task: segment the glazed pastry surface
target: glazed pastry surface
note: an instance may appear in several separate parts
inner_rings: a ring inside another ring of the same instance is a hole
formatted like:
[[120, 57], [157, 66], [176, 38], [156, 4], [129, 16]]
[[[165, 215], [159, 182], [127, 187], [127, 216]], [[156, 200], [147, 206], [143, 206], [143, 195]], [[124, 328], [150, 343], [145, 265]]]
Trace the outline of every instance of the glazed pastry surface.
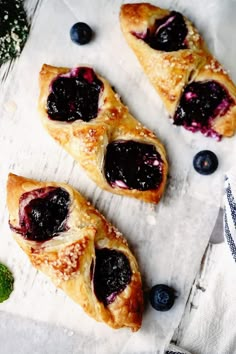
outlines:
[[127, 327], [136, 332], [141, 326], [143, 307], [143, 298], [141, 278], [136, 259], [129, 249], [127, 242], [118, 230], [114, 227], [75, 190], [67, 184], [51, 182], [40, 182], [11, 174], [8, 179], [7, 190], [7, 201], [9, 213], [9, 223], [16, 241], [29, 258], [33, 266], [48, 276], [56, 286], [62, 289], [69, 297], [82, 306], [85, 312], [98, 321], [105, 323], [113, 328]]
[[210, 53], [202, 37], [194, 26], [188, 19], [178, 12], [165, 10], [147, 3], [121, 5], [120, 22], [122, 31], [127, 42], [134, 52], [150, 81], [162, 99], [167, 110], [175, 125], [181, 125], [193, 132], [200, 131], [206, 136], [216, 137], [219, 141], [222, 136], [232, 136], [236, 129], [236, 88], [229, 76], [222, 66]]
[[112, 89], [108, 82], [91, 68], [80, 66], [74, 69], [60, 68], [47, 65], [43, 65], [40, 75], [40, 86], [39, 109], [43, 124], [51, 136], [73, 156], [85, 170], [89, 176], [99, 187], [116, 194], [132, 197], [148, 202], [156, 203], [160, 200], [165, 188], [168, 166], [164, 147], [153, 133], [138, 122], [129, 112], [127, 107], [122, 104], [119, 97]]

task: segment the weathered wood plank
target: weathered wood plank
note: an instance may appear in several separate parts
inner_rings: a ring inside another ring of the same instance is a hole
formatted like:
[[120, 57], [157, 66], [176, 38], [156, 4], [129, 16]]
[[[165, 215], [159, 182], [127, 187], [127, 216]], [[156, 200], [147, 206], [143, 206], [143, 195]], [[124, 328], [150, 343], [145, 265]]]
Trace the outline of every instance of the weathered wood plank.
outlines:
[[[203, 137], [171, 127], [161, 102], [143, 73], [136, 59], [124, 40], [120, 31], [118, 19], [119, 8], [122, 1], [111, 2], [106, 0], [28, 1], [27, 6], [32, 23], [29, 39], [20, 58], [0, 69], [1, 90], [0, 103], [0, 164], [1, 168], [0, 181], [0, 215], [1, 221], [0, 260], [5, 262], [13, 269], [16, 279], [15, 290], [10, 300], [2, 305], [3, 310], [31, 318], [65, 326], [76, 331], [79, 337], [93, 338], [93, 346], [98, 353], [110, 352], [135, 353], [146, 352], [151, 353], [162, 349], [171, 338], [182, 316], [188, 296], [217, 216], [221, 198], [223, 175], [223, 170], [230, 167], [233, 149], [236, 145], [235, 139], [223, 141], [219, 144]], [[27, 259], [11, 238], [7, 222], [7, 212], [5, 204], [5, 187], [7, 175], [9, 171], [38, 179], [68, 182], [80, 191], [111, 221], [124, 233], [138, 258], [143, 276], [145, 290], [157, 283], [165, 283], [174, 286], [180, 294], [173, 309], [167, 313], [157, 313], [148, 306], [145, 311], [142, 330], [134, 335], [125, 330], [113, 331], [102, 324], [96, 323], [52, 285], [47, 279], [32, 268]], [[160, 204], [154, 207], [131, 199], [119, 197], [100, 190], [93, 182], [89, 180], [85, 173], [43, 130], [37, 112], [38, 82], [38, 73], [43, 62], [56, 65], [74, 66], [85, 63], [92, 65], [113, 84], [133, 113], [143, 123], [155, 131], [167, 148], [170, 165], [170, 177], [166, 193]], [[222, 166], [211, 178], [205, 178], [195, 173], [192, 167], [192, 159], [196, 151], [207, 148], [217, 153]], [[69, 40], [69, 28], [77, 21], [87, 22], [95, 29], [96, 37], [88, 46], [78, 47]], [[165, 6], [172, 5], [183, 11], [186, 6], [181, 2], [168, 1]], [[194, 4], [188, 4], [188, 13], [197, 21]], [[90, 353], [91, 347], [84, 345], [79, 352]], [[206, 31], [208, 23], [201, 27]]]

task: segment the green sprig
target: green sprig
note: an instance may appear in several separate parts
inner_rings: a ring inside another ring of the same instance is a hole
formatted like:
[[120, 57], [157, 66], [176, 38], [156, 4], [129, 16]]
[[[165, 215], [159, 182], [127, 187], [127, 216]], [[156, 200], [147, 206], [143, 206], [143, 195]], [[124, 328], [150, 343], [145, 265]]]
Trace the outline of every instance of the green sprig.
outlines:
[[4, 265], [0, 263], [0, 303], [8, 299], [10, 295], [13, 290], [14, 279], [12, 274], [10, 270]]
[[24, 9], [22, 0], [0, 0], [1, 17], [0, 18], [0, 65], [9, 60], [16, 57], [20, 54], [23, 47], [28, 36], [29, 31], [29, 27], [26, 14]]

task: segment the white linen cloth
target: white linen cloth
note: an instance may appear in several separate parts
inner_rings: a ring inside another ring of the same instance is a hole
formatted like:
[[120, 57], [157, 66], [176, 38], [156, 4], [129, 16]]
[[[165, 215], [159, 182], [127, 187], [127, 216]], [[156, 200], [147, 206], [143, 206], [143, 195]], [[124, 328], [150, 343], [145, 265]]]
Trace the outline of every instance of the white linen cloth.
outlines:
[[[236, 354], [236, 263], [236, 168], [232, 168], [226, 175], [225, 180], [224, 209], [224, 233], [225, 241], [224, 243], [212, 246], [212, 251], [208, 261], [209, 263], [203, 278], [201, 281], [204, 286], [205, 291], [201, 292], [197, 299], [193, 299], [194, 305], [188, 322], [182, 330], [182, 338], [177, 342], [181, 347], [186, 348], [193, 354]], [[181, 348], [178, 352], [182, 353]], [[176, 353], [170, 351], [171, 354]]]

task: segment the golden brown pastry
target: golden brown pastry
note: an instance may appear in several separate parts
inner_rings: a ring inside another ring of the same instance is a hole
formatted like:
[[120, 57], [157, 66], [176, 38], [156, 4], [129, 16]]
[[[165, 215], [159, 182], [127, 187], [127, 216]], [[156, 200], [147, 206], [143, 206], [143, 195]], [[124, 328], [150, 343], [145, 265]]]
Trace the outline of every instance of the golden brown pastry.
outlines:
[[137, 57], [145, 72], [156, 90], [161, 97], [169, 114], [175, 125], [182, 125], [190, 131], [201, 131], [204, 135], [214, 137], [218, 139], [222, 136], [232, 136], [236, 129], [236, 88], [226, 72], [216, 59], [210, 54], [202, 38], [192, 23], [178, 12], [165, 10], [147, 3], [125, 4], [121, 6], [120, 19], [121, 27], [125, 38]]
[[71, 154], [80, 164], [99, 187], [113, 193], [137, 198], [147, 202], [157, 203], [164, 191], [168, 167], [164, 147], [152, 132], [143, 126], [132, 117], [127, 108], [121, 102], [119, 97], [104, 78], [94, 72], [92, 68], [80, 66], [74, 69], [60, 68], [47, 65], [43, 65], [40, 75], [40, 86], [39, 109], [43, 123], [49, 134]]
[[128, 327], [137, 332], [141, 325], [143, 306], [143, 298], [141, 282], [141, 278], [136, 261], [128, 246], [127, 242], [117, 230], [75, 190], [66, 184], [46, 182], [39, 182], [11, 174], [8, 179], [7, 190], [7, 201], [9, 212], [9, 223], [16, 241], [28, 256], [33, 266], [50, 277], [54, 284], [61, 289], [76, 302], [80, 304], [87, 313], [97, 321], [101, 321], [114, 328]]

